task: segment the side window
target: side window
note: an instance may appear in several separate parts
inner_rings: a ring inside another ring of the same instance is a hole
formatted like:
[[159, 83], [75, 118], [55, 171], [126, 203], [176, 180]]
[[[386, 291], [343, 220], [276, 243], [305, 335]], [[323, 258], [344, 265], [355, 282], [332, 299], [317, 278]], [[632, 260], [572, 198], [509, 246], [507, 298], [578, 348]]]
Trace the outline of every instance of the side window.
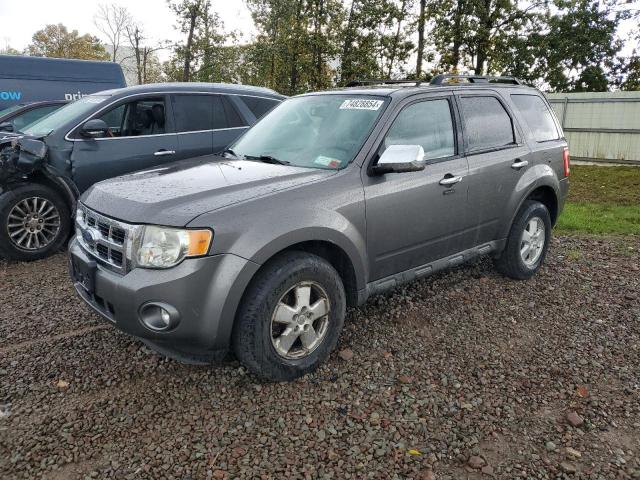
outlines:
[[267, 113], [276, 106], [280, 102], [273, 100], [263, 98], [246, 96], [239, 96], [238, 98], [248, 107], [251, 112], [255, 115], [256, 119], [259, 119]]
[[20, 131], [25, 127], [49, 114], [61, 107], [63, 105], [51, 105], [46, 107], [36, 108], [32, 109], [24, 113], [13, 118], [11, 121], [14, 127], [14, 130]]
[[465, 132], [470, 150], [480, 150], [503, 147], [515, 143], [515, 137], [511, 118], [503, 106], [497, 98], [488, 96], [470, 96], [460, 98], [462, 113], [464, 120]]
[[510, 96], [518, 110], [523, 116], [533, 135], [533, 138], [538, 142], [542, 142], [550, 140], [558, 139], [559, 135], [552, 115], [543, 99], [536, 95], [514, 94]]
[[384, 145], [385, 150], [389, 145], [421, 145], [425, 152], [425, 160], [429, 160], [447, 157], [455, 155], [454, 129], [449, 100], [444, 99], [418, 102], [403, 109], [394, 121], [385, 138]]
[[103, 120], [109, 128], [108, 137], [132, 137], [146, 135], [154, 135], [166, 133], [166, 111], [164, 98], [161, 97], [157, 98], [151, 98], [139, 99], [116, 106], [96, 118]]
[[215, 98], [213, 111], [214, 113], [214, 128], [216, 129], [233, 128], [247, 126], [247, 124], [241, 117], [227, 97], [223, 95], [218, 95], [213, 98]]
[[173, 98], [173, 106], [174, 118], [177, 132], [190, 132], [208, 130], [215, 128], [213, 125], [212, 99], [215, 101], [216, 96], [206, 95], [175, 95]]

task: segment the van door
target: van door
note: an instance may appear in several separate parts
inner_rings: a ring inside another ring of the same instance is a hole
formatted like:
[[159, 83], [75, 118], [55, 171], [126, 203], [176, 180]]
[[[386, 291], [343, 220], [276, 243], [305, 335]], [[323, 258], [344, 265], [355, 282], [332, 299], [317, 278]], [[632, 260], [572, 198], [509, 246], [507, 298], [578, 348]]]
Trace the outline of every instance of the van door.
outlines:
[[506, 222], [510, 221], [513, 206], [511, 201], [518, 184], [532, 160], [531, 151], [524, 141], [522, 134], [507, 104], [497, 93], [490, 91], [456, 92], [456, 98], [460, 108], [469, 170], [467, 182], [468, 188], [468, 200], [467, 221], [469, 229], [463, 241], [465, 250], [498, 239], [499, 233]]
[[459, 152], [453, 101], [451, 96], [424, 97], [404, 106], [391, 125], [378, 151], [382, 153], [390, 144], [421, 145], [425, 152], [426, 167], [424, 171], [370, 176], [365, 173], [363, 179], [366, 203], [367, 248], [370, 261], [369, 265], [371, 280], [376, 280], [423, 265], [461, 251], [461, 239], [466, 228], [467, 188], [467, 161]]
[[167, 97], [154, 95], [138, 97], [134, 100], [123, 101], [111, 107], [104, 112], [100, 112], [93, 117], [104, 120], [109, 128], [108, 132], [103, 138], [85, 139], [75, 133], [73, 151], [71, 156], [72, 176], [80, 191], [83, 191], [98, 181], [166, 163], [176, 159], [177, 147], [176, 135], [173, 131], [173, 125], [167, 112]]

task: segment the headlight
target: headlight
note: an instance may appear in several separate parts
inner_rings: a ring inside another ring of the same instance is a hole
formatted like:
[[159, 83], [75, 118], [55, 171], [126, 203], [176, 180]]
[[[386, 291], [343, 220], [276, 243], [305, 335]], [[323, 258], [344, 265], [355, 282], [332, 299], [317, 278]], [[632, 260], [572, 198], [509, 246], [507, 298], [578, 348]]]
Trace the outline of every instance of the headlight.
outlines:
[[140, 235], [135, 260], [136, 266], [146, 268], [169, 268], [176, 265], [186, 258], [205, 255], [209, 251], [213, 233], [209, 230], [188, 230], [154, 226], [144, 226]]

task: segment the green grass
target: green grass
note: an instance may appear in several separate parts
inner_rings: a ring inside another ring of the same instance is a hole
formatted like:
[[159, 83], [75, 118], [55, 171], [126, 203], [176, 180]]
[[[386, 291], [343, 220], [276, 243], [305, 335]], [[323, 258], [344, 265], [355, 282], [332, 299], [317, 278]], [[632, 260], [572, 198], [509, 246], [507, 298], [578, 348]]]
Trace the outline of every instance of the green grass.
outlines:
[[570, 181], [570, 193], [563, 212], [559, 219], [556, 229], [560, 234], [586, 234], [605, 235], [609, 234], [640, 235], [640, 168], [633, 167], [572, 166]]

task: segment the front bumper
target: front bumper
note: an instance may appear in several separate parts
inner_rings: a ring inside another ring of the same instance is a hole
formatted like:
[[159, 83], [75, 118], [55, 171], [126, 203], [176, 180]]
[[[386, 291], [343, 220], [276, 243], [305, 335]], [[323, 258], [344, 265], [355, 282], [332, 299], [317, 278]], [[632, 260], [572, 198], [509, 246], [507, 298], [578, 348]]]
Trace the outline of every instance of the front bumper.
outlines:
[[[167, 349], [189, 354], [202, 355], [227, 351], [235, 314], [243, 292], [250, 279], [260, 266], [238, 256], [229, 254], [187, 259], [177, 266], [166, 270], [135, 269], [124, 275], [117, 274], [105, 268], [85, 251], [74, 237], [69, 246], [69, 261], [71, 277], [80, 296], [90, 307], [114, 324], [118, 329]], [[140, 308], [148, 302], [160, 302], [171, 305], [180, 313], [180, 322], [170, 331], [154, 331], [145, 326], [140, 319]]]

